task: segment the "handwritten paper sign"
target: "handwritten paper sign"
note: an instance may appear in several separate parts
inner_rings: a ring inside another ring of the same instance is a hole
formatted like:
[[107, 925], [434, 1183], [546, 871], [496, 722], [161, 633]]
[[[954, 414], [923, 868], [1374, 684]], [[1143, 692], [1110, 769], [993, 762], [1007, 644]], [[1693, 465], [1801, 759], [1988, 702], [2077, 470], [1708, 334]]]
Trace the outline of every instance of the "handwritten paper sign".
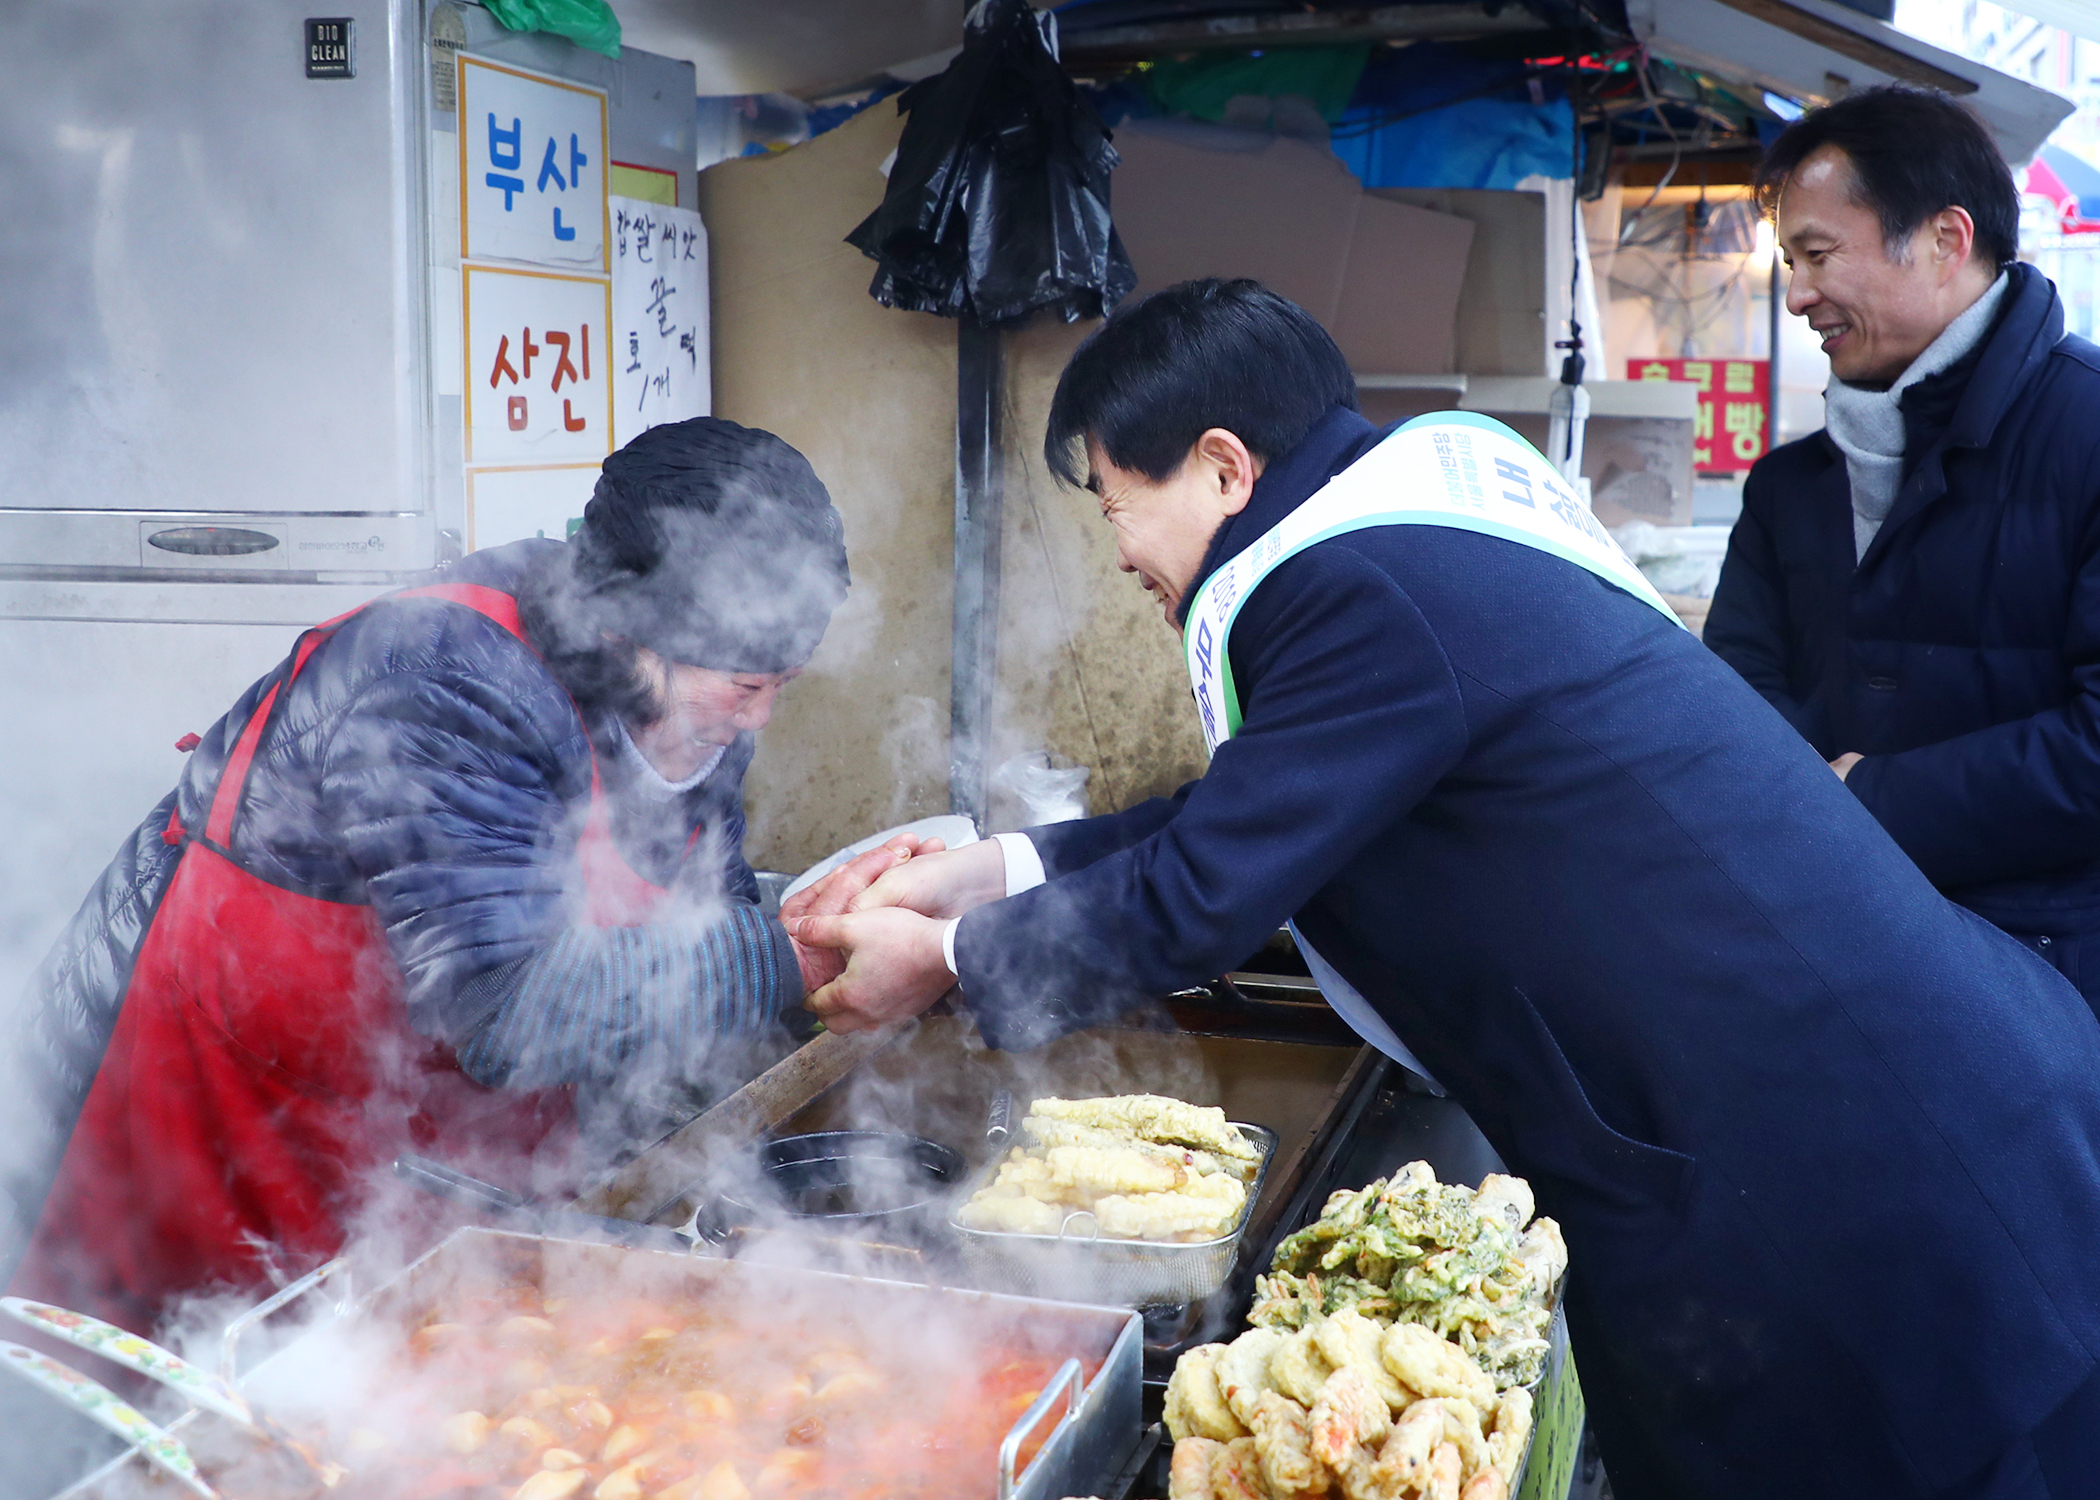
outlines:
[[606, 217], [609, 141], [605, 92], [462, 54], [459, 59], [458, 134], [461, 163], [462, 255], [602, 272], [606, 270]]
[[710, 409], [707, 235], [697, 212], [615, 195], [610, 201], [613, 229], [612, 285], [615, 335], [615, 440], [620, 446], [653, 425], [707, 414]]
[[463, 271], [466, 338], [466, 456], [468, 463], [566, 463], [603, 458], [612, 448], [611, 308], [608, 283], [601, 279], [469, 265]]

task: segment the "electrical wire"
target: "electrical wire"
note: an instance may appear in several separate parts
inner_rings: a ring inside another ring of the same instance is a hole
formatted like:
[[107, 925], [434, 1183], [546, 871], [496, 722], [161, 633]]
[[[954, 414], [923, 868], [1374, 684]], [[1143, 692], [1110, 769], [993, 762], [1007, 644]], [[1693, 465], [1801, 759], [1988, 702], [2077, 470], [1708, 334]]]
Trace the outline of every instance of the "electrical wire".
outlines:
[[[1683, 143], [1661, 108], [1648, 75], [1649, 55], [1644, 44], [1634, 62], [1633, 70], [1650, 113], [1673, 143], [1670, 164], [1652, 191], [1647, 201], [1633, 212], [1636, 220], [1658, 201], [1661, 193], [1672, 181], [1682, 161]], [[1622, 215], [1622, 234], [1625, 220]]]

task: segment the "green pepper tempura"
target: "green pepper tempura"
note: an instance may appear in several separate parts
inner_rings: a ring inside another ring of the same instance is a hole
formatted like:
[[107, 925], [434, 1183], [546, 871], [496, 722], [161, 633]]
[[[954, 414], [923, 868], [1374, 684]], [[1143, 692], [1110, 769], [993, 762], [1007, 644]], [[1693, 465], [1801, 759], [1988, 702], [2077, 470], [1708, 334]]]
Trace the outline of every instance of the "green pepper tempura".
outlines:
[[1346, 1308], [1380, 1321], [1418, 1323], [1457, 1343], [1503, 1388], [1534, 1383], [1543, 1372], [1553, 1295], [1568, 1259], [1557, 1225], [1550, 1217], [1533, 1220], [1532, 1194], [1523, 1179], [1490, 1174], [1477, 1191], [1438, 1182], [1427, 1164], [1416, 1160], [1392, 1177], [1331, 1195], [1319, 1219], [1285, 1239], [1276, 1250], [1270, 1274], [1259, 1279], [1250, 1324], [1290, 1330]]

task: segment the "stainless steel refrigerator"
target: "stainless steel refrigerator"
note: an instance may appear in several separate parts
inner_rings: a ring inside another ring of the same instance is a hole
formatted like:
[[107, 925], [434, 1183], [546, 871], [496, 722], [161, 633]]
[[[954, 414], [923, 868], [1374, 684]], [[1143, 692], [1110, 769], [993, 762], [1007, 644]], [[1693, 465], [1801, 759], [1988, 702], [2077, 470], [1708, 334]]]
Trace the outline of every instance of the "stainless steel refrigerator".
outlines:
[[[179, 774], [178, 737], [205, 727], [308, 626], [361, 602], [471, 545], [474, 492], [576, 512], [611, 441], [612, 328], [598, 319], [631, 227], [613, 205], [639, 197], [694, 225], [695, 110], [692, 65], [627, 49], [617, 61], [551, 36], [507, 33], [481, 6], [445, 0], [338, 0], [323, 17], [278, 0], [23, 0], [0, 11], [0, 753], [0, 1014], [119, 841]], [[507, 297], [535, 341], [533, 288], [557, 290], [597, 334], [590, 390], [488, 390], [471, 357], [462, 287], [480, 297], [490, 338]], [[496, 221], [462, 232], [497, 197], [519, 224], [549, 220], [546, 265], [527, 231]], [[705, 326], [682, 334], [704, 362]]]

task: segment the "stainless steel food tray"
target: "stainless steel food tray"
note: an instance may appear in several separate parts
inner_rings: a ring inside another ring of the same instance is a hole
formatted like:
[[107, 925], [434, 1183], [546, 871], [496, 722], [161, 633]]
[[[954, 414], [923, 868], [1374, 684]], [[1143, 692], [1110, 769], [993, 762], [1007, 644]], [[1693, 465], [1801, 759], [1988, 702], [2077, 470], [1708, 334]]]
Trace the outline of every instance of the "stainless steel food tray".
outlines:
[[[973, 1229], [950, 1217], [966, 1268], [977, 1283], [1020, 1295], [1130, 1308], [1193, 1304], [1218, 1292], [1230, 1275], [1239, 1243], [1260, 1197], [1279, 1139], [1274, 1131], [1254, 1123], [1231, 1122], [1260, 1147], [1261, 1156], [1240, 1216], [1227, 1235], [1200, 1242], [1161, 1242], [1098, 1237], [1092, 1215], [1075, 1210], [1057, 1235]], [[999, 1160], [993, 1161], [972, 1181], [957, 1207], [996, 1176]]]
[[[331, 1316], [237, 1377], [239, 1388], [266, 1408], [288, 1373], [332, 1357], [331, 1340], [353, 1351], [434, 1291], [482, 1280], [485, 1268], [555, 1267], [563, 1284], [601, 1284], [626, 1289], [698, 1281], [731, 1282], [740, 1297], [761, 1305], [794, 1287], [836, 1287], [864, 1303], [872, 1299], [939, 1304], [944, 1316], [971, 1327], [1007, 1322], [1067, 1329], [1101, 1364], [1088, 1380], [1077, 1357], [1067, 1359], [1028, 1411], [1009, 1430], [998, 1458], [998, 1500], [1050, 1500], [1095, 1492], [1133, 1452], [1140, 1435], [1143, 1322], [1133, 1311], [1107, 1306], [1085, 1306], [985, 1291], [964, 1290], [469, 1227], [456, 1232], [384, 1285], [350, 1301], [344, 1261], [332, 1262], [276, 1295], [229, 1326], [221, 1372], [233, 1377], [241, 1360], [240, 1342], [266, 1317], [299, 1301], [332, 1297]], [[133, 1449], [104, 1465], [57, 1497], [101, 1497], [126, 1473], [144, 1473], [144, 1462]], [[1053, 1422], [1042, 1445], [1020, 1473], [1015, 1473], [1017, 1450], [1044, 1422]], [[191, 1411], [170, 1426], [187, 1427], [197, 1414]]]

